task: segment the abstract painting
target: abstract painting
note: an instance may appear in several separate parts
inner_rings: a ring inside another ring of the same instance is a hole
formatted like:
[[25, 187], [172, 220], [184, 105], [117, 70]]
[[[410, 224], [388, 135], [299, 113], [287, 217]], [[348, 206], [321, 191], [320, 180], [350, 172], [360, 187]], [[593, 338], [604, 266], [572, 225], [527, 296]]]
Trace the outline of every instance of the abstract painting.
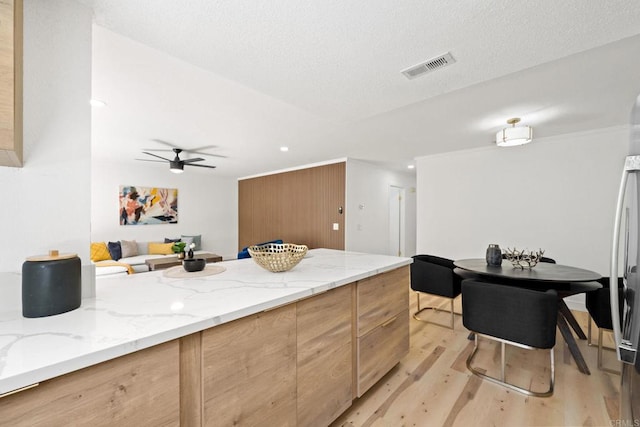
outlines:
[[178, 223], [178, 189], [172, 189], [152, 187], [128, 186], [120, 186], [119, 193], [119, 217], [120, 225], [138, 225], [161, 224]]

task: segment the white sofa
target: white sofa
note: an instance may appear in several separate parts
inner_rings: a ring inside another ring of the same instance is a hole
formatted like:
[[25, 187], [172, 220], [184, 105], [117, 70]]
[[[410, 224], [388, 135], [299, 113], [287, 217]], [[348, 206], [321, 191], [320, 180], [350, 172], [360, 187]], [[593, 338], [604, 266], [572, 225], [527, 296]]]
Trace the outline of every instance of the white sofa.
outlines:
[[[149, 259], [163, 258], [168, 257], [174, 257], [178, 255], [174, 254], [165, 255], [157, 254], [148, 254], [148, 243], [164, 243], [162, 242], [136, 242], [138, 249], [138, 255], [119, 259], [116, 263], [126, 264], [130, 266], [134, 273], [146, 272], [150, 271], [145, 261]], [[113, 265], [114, 261], [100, 261], [96, 262], [92, 262], [96, 265], [96, 278], [111, 277], [128, 274], [128, 269], [126, 266], [118, 265]], [[208, 251], [198, 250], [200, 251], [194, 251], [194, 256]]]

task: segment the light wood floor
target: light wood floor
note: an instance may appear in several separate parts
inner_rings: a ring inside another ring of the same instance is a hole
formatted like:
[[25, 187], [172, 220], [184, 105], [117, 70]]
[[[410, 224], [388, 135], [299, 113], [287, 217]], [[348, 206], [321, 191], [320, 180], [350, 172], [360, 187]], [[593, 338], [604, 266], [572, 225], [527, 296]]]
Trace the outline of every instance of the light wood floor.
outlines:
[[[420, 426], [612, 426], [611, 420], [618, 419], [618, 400], [620, 376], [597, 370], [597, 347], [588, 347], [586, 341], [578, 340], [579, 347], [591, 371], [591, 376], [579, 372], [559, 332], [555, 349], [556, 382], [553, 396], [545, 398], [529, 397], [483, 380], [470, 374], [465, 363], [474, 343], [467, 339], [468, 331], [462, 326], [461, 316], [456, 316], [455, 331], [411, 319], [411, 349], [409, 355], [331, 425], [336, 426]], [[549, 356], [547, 351], [530, 351], [507, 347], [507, 379], [520, 385], [543, 391], [549, 376]], [[474, 361], [474, 366], [482, 366], [490, 375], [499, 376], [500, 347], [492, 342], [480, 340], [480, 349]], [[605, 366], [620, 368], [613, 352], [604, 351]], [[587, 334], [587, 313], [575, 312], [576, 317]], [[447, 322], [449, 318], [446, 313], [425, 313], [429, 318]], [[415, 294], [411, 293], [412, 313], [416, 303]], [[421, 306], [430, 301], [421, 296]], [[460, 301], [458, 297], [456, 311], [460, 312]], [[594, 342], [598, 334], [594, 327]], [[443, 300], [432, 299], [441, 304]]]

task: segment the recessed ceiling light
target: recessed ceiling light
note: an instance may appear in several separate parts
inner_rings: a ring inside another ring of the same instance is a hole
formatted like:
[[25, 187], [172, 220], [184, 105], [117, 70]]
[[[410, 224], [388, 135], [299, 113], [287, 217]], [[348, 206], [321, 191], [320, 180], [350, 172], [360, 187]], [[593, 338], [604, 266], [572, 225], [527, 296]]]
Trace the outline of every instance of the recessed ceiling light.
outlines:
[[286, 152], [290, 149], [289, 148], [285, 146], [281, 146], [283, 147], [280, 147], [280, 151], [285, 152]]
[[415, 166], [411, 164], [412, 165], [408, 165], [407, 168], [410, 169], [414, 169], [415, 167]]
[[107, 105], [106, 102], [98, 99], [91, 99], [90, 101], [90, 105], [93, 107], [103, 107]]

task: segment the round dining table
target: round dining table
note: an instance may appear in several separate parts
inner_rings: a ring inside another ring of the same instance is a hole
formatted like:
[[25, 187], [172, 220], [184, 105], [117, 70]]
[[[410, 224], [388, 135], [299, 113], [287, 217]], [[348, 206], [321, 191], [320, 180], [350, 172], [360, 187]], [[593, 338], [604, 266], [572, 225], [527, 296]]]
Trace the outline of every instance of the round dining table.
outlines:
[[552, 263], [541, 262], [531, 268], [523, 268], [515, 267], [508, 261], [504, 259], [501, 266], [487, 266], [486, 259], [463, 259], [454, 261], [455, 268], [454, 272], [462, 278], [472, 278], [477, 280], [500, 284], [543, 290], [552, 289], [556, 290], [558, 295], [558, 315], [557, 322], [558, 328], [567, 344], [580, 372], [589, 375], [590, 371], [570, 330], [573, 329], [577, 336], [583, 340], [587, 338], [577, 321], [564, 301], [565, 297], [598, 289], [603, 286], [596, 281], [603, 277], [599, 274], [589, 270]]

